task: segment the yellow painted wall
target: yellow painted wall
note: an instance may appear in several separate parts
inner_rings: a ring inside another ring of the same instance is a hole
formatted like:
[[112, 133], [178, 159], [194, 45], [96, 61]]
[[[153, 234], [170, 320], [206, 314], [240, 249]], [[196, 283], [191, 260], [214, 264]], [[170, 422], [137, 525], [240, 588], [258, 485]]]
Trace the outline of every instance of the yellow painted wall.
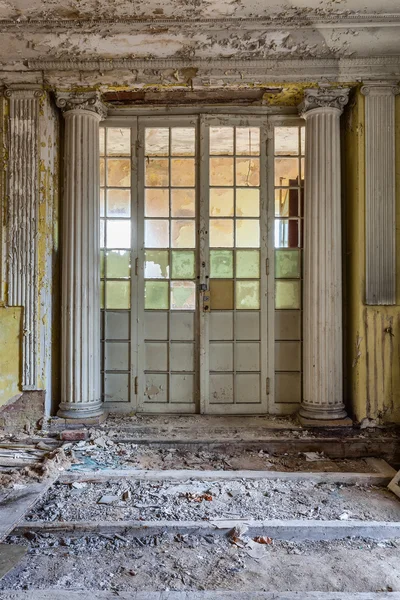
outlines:
[[[345, 118], [344, 151], [344, 181], [345, 185], [344, 204], [346, 227], [345, 265], [346, 273], [345, 340], [348, 404], [358, 422], [366, 418], [374, 419], [381, 423], [400, 422], [400, 259], [397, 263], [397, 306], [365, 306], [365, 176], [364, 165], [365, 161], [364, 144], [365, 123], [364, 114], [365, 107], [364, 98], [358, 89], [353, 98]], [[396, 99], [396, 155], [397, 238], [396, 243], [398, 255], [400, 247], [400, 100]], [[391, 328], [394, 335], [384, 332], [386, 328]]]
[[19, 307], [0, 307], [0, 406], [4, 405], [8, 400], [21, 392], [19, 385], [21, 368], [21, 338], [22, 332], [21, 328], [22, 322], [22, 313], [23, 309]]

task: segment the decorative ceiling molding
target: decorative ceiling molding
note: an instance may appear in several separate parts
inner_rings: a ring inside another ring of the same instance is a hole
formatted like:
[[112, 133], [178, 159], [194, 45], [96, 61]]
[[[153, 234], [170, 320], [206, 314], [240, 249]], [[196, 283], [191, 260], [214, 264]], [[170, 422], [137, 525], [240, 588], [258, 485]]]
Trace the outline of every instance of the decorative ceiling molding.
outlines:
[[28, 70], [48, 72], [56, 71], [97, 72], [101, 73], [123, 71], [158, 73], [162, 77], [165, 72], [174, 73], [176, 81], [180, 80], [179, 73], [186, 69], [192, 69], [190, 78], [193, 84], [217, 81], [229, 83], [233, 81], [245, 83], [249, 80], [254, 81], [274, 82], [327, 81], [350, 82], [385, 78], [396, 82], [400, 80], [400, 56], [353, 58], [307, 59], [297, 60], [277, 59], [273, 60], [251, 59], [246, 60], [234, 59], [189, 60], [181, 59], [117, 59], [81, 60], [77, 59], [59, 60], [39, 60], [27, 61]]
[[208, 26], [225, 28], [227, 26], [234, 26], [238, 28], [249, 27], [257, 29], [275, 29], [280, 28], [295, 29], [299, 27], [309, 29], [319, 28], [368, 27], [400, 27], [400, 13], [386, 13], [382, 14], [374, 13], [345, 13], [315, 14], [311, 12], [307, 14], [291, 15], [284, 17], [259, 17], [185, 18], [154, 18], [124, 17], [89, 19], [85, 18], [79, 19], [36, 18], [26, 19], [19, 18], [13, 19], [0, 19], [0, 30], [43, 28], [47, 30], [58, 29], [92, 29], [98, 27], [114, 25], [128, 25], [132, 27], [140, 27], [144, 26], [151, 27], [166, 26], [170, 27], [193, 26]]

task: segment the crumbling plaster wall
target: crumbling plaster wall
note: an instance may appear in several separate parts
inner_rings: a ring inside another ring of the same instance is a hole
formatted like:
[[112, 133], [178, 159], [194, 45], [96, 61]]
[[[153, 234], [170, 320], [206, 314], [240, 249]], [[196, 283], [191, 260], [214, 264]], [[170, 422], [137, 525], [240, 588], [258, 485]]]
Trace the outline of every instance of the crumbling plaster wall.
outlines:
[[[345, 183], [344, 201], [346, 224], [346, 241], [345, 264], [347, 274], [345, 339], [347, 360], [347, 391], [349, 402], [355, 417], [358, 421], [368, 418], [383, 423], [400, 422], [400, 261], [397, 261], [397, 304], [393, 306], [366, 306], [365, 301], [365, 161], [365, 103], [364, 98], [358, 88], [346, 113], [345, 124], [345, 151], [344, 155]], [[400, 98], [396, 98], [396, 253], [398, 257], [400, 246]]]

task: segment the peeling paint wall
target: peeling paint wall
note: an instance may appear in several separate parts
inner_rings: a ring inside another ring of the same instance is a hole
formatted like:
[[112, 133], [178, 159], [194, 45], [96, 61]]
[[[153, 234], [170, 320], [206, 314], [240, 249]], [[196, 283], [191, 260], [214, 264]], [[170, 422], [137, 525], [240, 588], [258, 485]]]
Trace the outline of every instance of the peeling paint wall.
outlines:
[[[365, 141], [364, 98], [358, 90], [347, 112], [345, 124], [345, 182], [346, 256], [347, 289], [345, 313], [346, 317], [345, 332], [347, 379], [347, 393], [349, 404], [357, 420], [361, 421], [366, 418], [373, 419], [383, 423], [400, 422], [400, 261], [397, 262], [397, 306], [365, 306], [365, 156], [364, 145]], [[396, 99], [396, 193], [397, 233], [396, 237], [397, 255], [400, 247], [400, 99]]]
[[45, 409], [47, 414], [54, 413], [57, 409], [59, 398], [59, 381], [60, 355], [59, 351], [60, 329], [59, 315], [60, 309], [60, 288], [61, 284], [59, 258], [59, 186], [60, 120], [58, 112], [53, 104], [49, 95], [45, 94], [40, 100], [39, 121], [39, 210], [38, 233], [38, 282], [39, 304], [39, 365], [38, 372], [39, 388], [46, 390]]
[[3, 306], [0, 309], [0, 406], [4, 405], [12, 398], [21, 392], [20, 388], [22, 351], [22, 313], [23, 309], [19, 307], [11, 307], [7, 308]]

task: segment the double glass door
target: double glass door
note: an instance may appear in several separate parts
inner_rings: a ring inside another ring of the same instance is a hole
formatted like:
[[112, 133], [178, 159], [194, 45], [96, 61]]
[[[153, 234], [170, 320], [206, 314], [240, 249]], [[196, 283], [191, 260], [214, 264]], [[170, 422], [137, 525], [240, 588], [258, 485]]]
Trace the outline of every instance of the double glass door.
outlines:
[[[269, 239], [274, 237], [273, 222], [268, 226], [267, 193], [267, 134], [266, 119], [225, 116], [175, 117], [139, 117], [131, 127], [106, 127], [104, 145], [103, 207], [105, 246], [103, 265], [104, 288], [103, 317], [104, 338], [109, 340], [116, 330], [119, 337], [107, 344], [104, 357], [105, 371], [108, 361], [116, 367], [124, 345], [123, 369], [109, 370], [104, 376], [105, 401], [129, 402], [133, 410], [150, 413], [262, 414], [268, 411], [270, 344], [268, 340], [270, 317], [273, 313], [273, 290], [269, 289]], [[111, 216], [110, 209], [114, 198], [129, 197], [128, 216]], [[113, 174], [122, 169], [124, 161], [130, 161], [130, 173], [126, 172], [125, 186], [113, 187]], [[129, 277], [113, 279], [106, 268], [130, 263]], [[129, 140], [130, 156], [121, 154], [124, 137]], [[106, 237], [114, 234], [117, 248], [111, 248]], [[107, 304], [107, 296], [115, 293], [115, 303]]]

